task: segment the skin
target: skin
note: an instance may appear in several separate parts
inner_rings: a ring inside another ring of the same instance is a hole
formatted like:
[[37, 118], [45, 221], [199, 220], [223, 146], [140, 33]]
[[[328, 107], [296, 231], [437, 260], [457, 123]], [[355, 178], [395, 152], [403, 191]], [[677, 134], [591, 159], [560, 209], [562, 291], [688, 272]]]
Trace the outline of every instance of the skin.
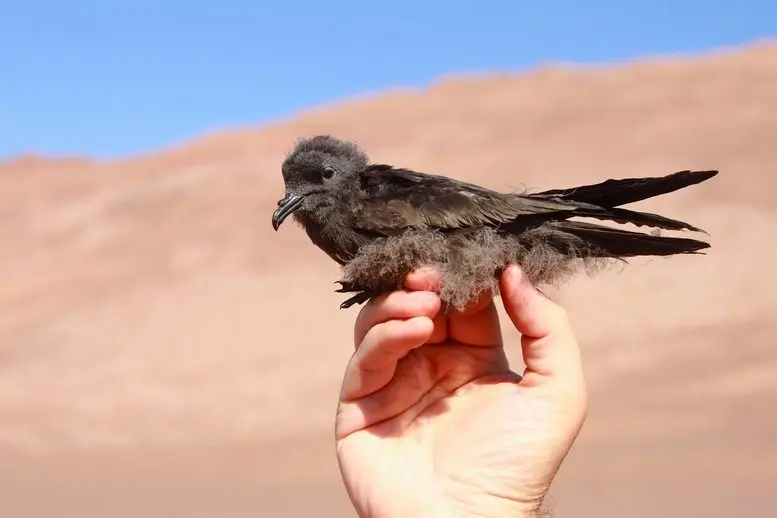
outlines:
[[461, 312], [445, 313], [435, 292], [440, 274], [427, 269], [413, 272], [406, 277], [406, 289], [375, 298], [362, 308], [355, 325], [355, 352], [345, 372], [336, 418], [337, 455], [345, 486], [359, 516], [372, 518], [441, 517], [538, 517], [542, 501], [558, 469], [580, 431], [587, 412], [587, 394], [578, 345], [564, 310], [535, 289], [516, 265], [508, 267], [500, 280], [503, 304], [514, 326], [523, 334], [521, 344], [526, 371], [521, 375], [511, 371], [506, 360], [496, 307], [490, 296]]

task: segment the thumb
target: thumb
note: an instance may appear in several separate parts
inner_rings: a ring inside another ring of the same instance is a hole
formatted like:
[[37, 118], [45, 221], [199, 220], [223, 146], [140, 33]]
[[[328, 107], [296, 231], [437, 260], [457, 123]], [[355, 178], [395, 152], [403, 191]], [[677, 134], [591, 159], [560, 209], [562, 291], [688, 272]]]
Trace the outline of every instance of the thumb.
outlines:
[[583, 382], [582, 362], [578, 343], [571, 327], [565, 310], [536, 289], [518, 266], [510, 265], [505, 270], [500, 280], [500, 289], [505, 310], [514, 325], [522, 335], [522, 350], [526, 371], [524, 381], [528, 384], [562, 380], [576, 385]]

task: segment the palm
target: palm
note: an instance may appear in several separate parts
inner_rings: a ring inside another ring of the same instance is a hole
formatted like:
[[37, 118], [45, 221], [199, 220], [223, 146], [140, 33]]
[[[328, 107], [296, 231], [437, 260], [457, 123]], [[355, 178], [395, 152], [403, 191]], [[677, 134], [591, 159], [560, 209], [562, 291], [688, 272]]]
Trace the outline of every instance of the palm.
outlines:
[[[403, 344], [417, 342], [416, 346], [395, 362], [382, 383], [369, 377], [381, 378], [381, 366], [390, 352], [373, 349], [372, 362], [355, 385], [344, 384], [337, 420], [338, 455], [344, 480], [351, 496], [358, 508], [370, 516], [432, 516], [439, 511], [464, 513], [469, 506], [503, 511], [508, 515], [519, 515], [542, 497], [546, 487], [531, 481], [551, 479], [560, 461], [553, 453], [574, 439], [567, 426], [559, 427], [554, 422], [570, 418], [541, 387], [528, 387], [518, 374], [510, 371], [503, 351], [496, 309], [490, 300], [466, 313], [447, 318], [438, 315], [425, 326], [418, 320], [393, 339], [398, 352]], [[368, 333], [359, 349], [371, 347]], [[428, 309], [430, 318], [436, 314], [433, 303]], [[551, 430], [564, 430], [554, 435]]]

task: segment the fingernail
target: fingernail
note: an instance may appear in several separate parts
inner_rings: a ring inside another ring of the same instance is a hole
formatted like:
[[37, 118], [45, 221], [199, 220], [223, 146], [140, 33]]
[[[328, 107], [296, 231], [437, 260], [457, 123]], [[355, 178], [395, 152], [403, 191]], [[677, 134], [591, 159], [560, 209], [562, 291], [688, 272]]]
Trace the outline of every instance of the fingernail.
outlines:
[[433, 267], [427, 266], [423, 266], [416, 268], [412, 273], [417, 275], [426, 276], [432, 275], [436, 273], [435, 269]]
[[506, 273], [508, 276], [508, 280], [512, 282], [516, 282], [520, 281], [521, 277], [523, 276], [523, 272], [519, 265], [513, 263], [509, 265], [506, 269]]

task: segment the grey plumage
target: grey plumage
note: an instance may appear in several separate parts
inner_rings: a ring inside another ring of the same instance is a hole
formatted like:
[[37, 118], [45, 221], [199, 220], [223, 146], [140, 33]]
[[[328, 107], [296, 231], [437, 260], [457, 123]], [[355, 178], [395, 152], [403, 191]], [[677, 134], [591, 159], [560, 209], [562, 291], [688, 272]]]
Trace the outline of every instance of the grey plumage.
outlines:
[[610, 180], [597, 184], [532, 193], [501, 193], [461, 181], [383, 164], [372, 164], [360, 146], [329, 136], [317, 136], [299, 141], [281, 165], [286, 191], [271, 219], [276, 230], [289, 214], [304, 228], [311, 241], [342, 266], [341, 293], [356, 293], [340, 307], [363, 302], [376, 295], [401, 288], [405, 273], [420, 265], [433, 265], [442, 272], [441, 300], [461, 309], [483, 293], [498, 294], [498, 276], [509, 262], [518, 262], [535, 285], [556, 284], [580, 270], [599, 267], [608, 262], [634, 256], [696, 253], [710, 245], [694, 239], [651, 235], [569, 219], [582, 217], [677, 231], [704, 231], [687, 223], [654, 214], [623, 209], [619, 206], [667, 193], [707, 180], [718, 171], [682, 171], [662, 177]]

